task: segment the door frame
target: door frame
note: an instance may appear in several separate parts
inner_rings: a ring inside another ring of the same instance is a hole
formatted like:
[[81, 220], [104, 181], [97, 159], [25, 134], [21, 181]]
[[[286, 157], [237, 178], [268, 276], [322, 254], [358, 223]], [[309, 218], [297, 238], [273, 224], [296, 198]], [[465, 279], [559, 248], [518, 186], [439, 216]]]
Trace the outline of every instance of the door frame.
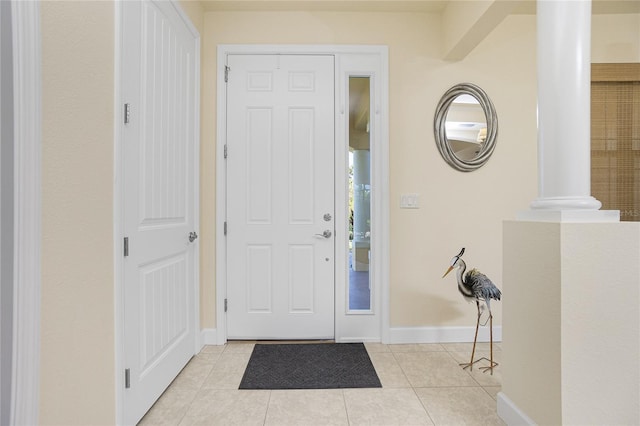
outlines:
[[4, 155], [0, 168], [9, 168], [9, 175], [2, 179], [2, 192], [0, 203], [4, 212], [12, 212], [2, 216], [2, 253], [0, 261], [2, 271], [1, 310], [9, 312], [4, 318], [0, 334], [1, 374], [3, 380], [2, 399], [0, 406], [0, 424], [37, 424], [39, 412], [40, 369], [41, 228], [41, 183], [42, 107], [40, 1], [27, 2], [11, 1], [2, 4], [3, 20], [10, 20], [11, 26], [3, 27], [0, 39], [7, 38], [11, 51], [0, 52], [3, 70], [10, 69], [3, 84], [12, 91], [12, 96], [2, 96], [8, 104], [0, 125], [8, 127], [10, 141], [2, 140]]
[[[226, 107], [227, 95], [225, 77], [225, 68], [229, 54], [254, 54], [335, 55], [335, 162], [346, 167], [335, 167], [335, 194], [336, 228], [346, 225], [348, 200], [347, 187], [348, 111], [348, 76], [371, 76], [373, 133], [371, 173], [372, 187], [372, 270], [370, 275], [373, 289], [372, 310], [365, 314], [348, 312], [346, 305], [348, 266], [346, 256], [347, 236], [343, 233], [336, 233], [335, 246], [335, 268], [334, 337], [336, 342], [365, 341], [376, 341], [387, 342], [389, 338], [389, 164], [388, 51], [387, 46], [329, 45], [219, 45], [217, 53], [217, 88], [216, 103], [217, 107], [216, 152], [216, 208], [215, 229], [223, 231], [226, 219], [226, 198], [227, 191], [225, 151], [227, 114]], [[216, 344], [224, 344], [227, 340], [227, 320], [224, 308], [227, 291], [227, 266], [226, 237], [223, 232], [216, 232]], [[345, 216], [338, 214], [341, 210]]]
[[[123, 9], [122, 2], [116, 1], [115, 6], [114, 30], [115, 34], [114, 53], [115, 76], [114, 81], [114, 178], [113, 210], [114, 218], [113, 232], [114, 278], [115, 358], [115, 414], [116, 424], [124, 424], [125, 371], [124, 294], [124, 261], [123, 250], [124, 228], [124, 175], [123, 140], [124, 126], [123, 117], [124, 101], [122, 88], [124, 75], [123, 66], [124, 40], [122, 36], [123, 24]], [[177, 0], [168, 0], [171, 6], [196, 39], [195, 60], [196, 87], [194, 103], [197, 111], [194, 127], [195, 146], [194, 151], [195, 159], [192, 172], [194, 177], [194, 222], [198, 231], [200, 227], [200, 123], [201, 57], [201, 36], [187, 15], [180, 6]], [[191, 316], [191, 326], [195, 331], [195, 341], [194, 354], [198, 353], [202, 346], [200, 328], [200, 243], [194, 245], [194, 266], [193, 277], [194, 311]], [[153, 3], [159, 0], [146, 0]]]

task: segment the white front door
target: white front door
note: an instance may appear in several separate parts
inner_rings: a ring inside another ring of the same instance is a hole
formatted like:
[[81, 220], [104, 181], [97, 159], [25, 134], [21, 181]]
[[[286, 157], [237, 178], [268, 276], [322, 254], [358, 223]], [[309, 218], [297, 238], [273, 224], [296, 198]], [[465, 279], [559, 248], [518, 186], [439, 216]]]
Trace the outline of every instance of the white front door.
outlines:
[[122, 134], [123, 193], [123, 229], [125, 238], [123, 300], [124, 363], [126, 379], [123, 404], [123, 419], [125, 424], [136, 424], [194, 354], [196, 347], [196, 296], [197, 240], [190, 241], [189, 234], [196, 231], [198, 182], [196, 174], [198, 161], [198, 37], [182, 18], [173, 2], [122, 2], [122, 99], [129, 107]]
[[310, 339], [333, 338], [334, 334], [334, 80], [334, 57], [330, 55], [228, 55], [227, 110], [227, 338], [232, 339]]

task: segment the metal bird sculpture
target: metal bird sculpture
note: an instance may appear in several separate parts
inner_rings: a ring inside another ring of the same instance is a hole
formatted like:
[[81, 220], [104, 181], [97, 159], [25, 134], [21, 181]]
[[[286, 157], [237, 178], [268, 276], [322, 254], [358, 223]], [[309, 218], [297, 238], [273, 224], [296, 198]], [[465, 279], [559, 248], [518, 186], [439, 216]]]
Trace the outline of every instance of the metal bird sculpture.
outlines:
[[484, 301], [489, 311], [490, 333], [490, 355], [489, 366], [479, 368], [484, 372], [490, 371], [493, 375], [493, 368], [498, 365], [493, 359], [493, 348], [492, 315], [490, 305], [491, 299], [500, 300], [501, 296], [501, 292], [487, 276], [475, 269], [469, 270], [465, 276], [466, 264], [461, 258], [465, 251], [463, 247], [458, 255], [453, 257], [450, 265], [442, 278], [443, 278], [456, 267], [457, 279], [458, 289], [465, 299], [469, 301], [475, 300], [477, 306], [478, 312], [474, 341], [470, 362], [460, 364], [464, 369], [469, 368], [472, 370], [474, 364], [484, 359], [484, 357], [474, 361], [475, 350], [481, 316], [480, 301]]

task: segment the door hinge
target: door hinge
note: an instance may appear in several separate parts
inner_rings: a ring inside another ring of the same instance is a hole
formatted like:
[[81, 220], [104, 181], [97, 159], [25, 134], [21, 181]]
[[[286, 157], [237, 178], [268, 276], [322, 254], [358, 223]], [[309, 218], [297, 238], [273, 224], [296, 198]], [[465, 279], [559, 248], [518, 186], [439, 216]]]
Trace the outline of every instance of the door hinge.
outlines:
[[226, 313], [228, 309], [228, 301], [225, 297], [224, 302], [224, 312]]
[[225, 237], [227, 234], [227, 223], [225, 220], [223, 230]]
[[125, 103], [124, 106], [124, 124], [129, 124], [130, 120], [131, 110], [130, 104], [129, 103]]
[[124, 237], [124, 257], [130, 256], [129, 255], [129, 242], [128, 237]]
[[225, 64], [224, 75], [224, 81], [227, 82], [229, 77], [230, 67], [226, 65]]
[[130, 369], [126, 368], [128, 369], [125, 369], [125, 388], [128, 389], [130, 388]]
[[224, 158], [226, 159], [228, 155], [228, 147], [226, 143], [224, 146]]

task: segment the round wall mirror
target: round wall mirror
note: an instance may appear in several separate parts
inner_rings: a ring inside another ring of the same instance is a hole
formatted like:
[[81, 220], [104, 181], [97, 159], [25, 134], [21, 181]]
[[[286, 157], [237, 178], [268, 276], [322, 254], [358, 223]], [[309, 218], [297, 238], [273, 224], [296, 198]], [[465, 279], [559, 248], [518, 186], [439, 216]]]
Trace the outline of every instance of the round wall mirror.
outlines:
[[454, 86], [443, 95], [436, 109], [434, 121], [434, 131], [436, 144], [440, 153], [446, 162], [457, 170], [467, 172], [475, 170], [487, 162], [495, 147], [497, 135], [498, 121], [494, 106], [485, 92], [479, 87], [470, 83], [462, 83]]

